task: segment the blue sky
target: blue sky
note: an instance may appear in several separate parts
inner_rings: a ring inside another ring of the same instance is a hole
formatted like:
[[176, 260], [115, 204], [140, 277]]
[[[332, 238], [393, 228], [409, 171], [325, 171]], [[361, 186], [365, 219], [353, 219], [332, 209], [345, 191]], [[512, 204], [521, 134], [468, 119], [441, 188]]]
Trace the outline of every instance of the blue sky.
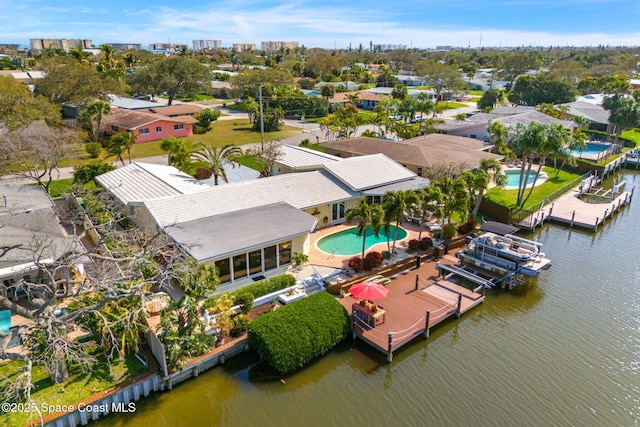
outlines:
[[96, 45], [110, 42], [151, 43], [168, 42], [191, 44], [192, 39], [221, 39], [224, 47], [235, 43], [255, 43], [259, 49], [261, 41], [272, 40], [298, 41], [308, 47], [338, 48], [368, 46], [371, 41], [375, 44], [402, 44], [415, 47], [430, 47], [445, 45], [478, 47], [482, 39], [482, 46], [563, 45], [581, 46], [590, 45], [640, 45], [640, 3], [636, 0], [487, 0], [483, 1], [455, 0], [359, 0], [343, 1], [325, 0], [284, 2], [252, 0], [228, 0], [179, 2], [163, 0], [114, 1], [22, 0], [0, 0], [0, 43], [18, 43], [27, 46], [30, 38], [72, 38], [91, 39]]

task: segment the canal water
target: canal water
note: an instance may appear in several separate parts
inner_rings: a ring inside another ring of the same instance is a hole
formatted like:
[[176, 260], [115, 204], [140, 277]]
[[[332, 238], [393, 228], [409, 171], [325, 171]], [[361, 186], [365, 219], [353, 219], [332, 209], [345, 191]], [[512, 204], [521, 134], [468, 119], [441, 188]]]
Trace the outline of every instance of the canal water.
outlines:
[[[251, 355], [242, 356], [176, 387], [171, 392], [154, 395], [138, 403], [136, 413], [107, 417], [97, 423], [107, 426], [463, 426], [487, 425], [550, 426], [564, 425], [587, 426], [637, 426], [640, 419], [640, 235], [640, 202], [637, 191], [634, 201], [596, 234], [556, 225], [546, 225], [531, 236], [544, 243], [543, 249], [554, 265], [536, 280], [509, 292], [489, 292], [483, 305], [434, 329], [429, 339], [421, 339], [395, 354], [393, 363], [387, 363], [384, 356], [360, 343], [348, 343], [296, 373], [286, 376], [284, 385], [272, 372], [259, 368]], [[629, 184], [640, 188], [640, 174], [622, 171]]]

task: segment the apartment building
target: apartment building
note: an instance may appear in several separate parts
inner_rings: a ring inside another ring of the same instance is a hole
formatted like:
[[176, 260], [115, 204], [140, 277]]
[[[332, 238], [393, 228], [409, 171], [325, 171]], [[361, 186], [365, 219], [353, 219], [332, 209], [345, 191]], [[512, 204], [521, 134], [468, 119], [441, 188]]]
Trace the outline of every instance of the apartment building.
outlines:
[[261, 44], [261, 50], [266, 51], [277, 51], [281, 49], [287, 49], [285, 48], [294, 49], [299, 47], [299, 42], [295, 41], [288, 42], [284, 41], [262, 41]]
[[193, 40], [192, 42], [193, 50], [196, 51], [208, 50], [219, 49], [222, 47], [222, 40]]
[[235, 43], [232, 45], [232, 49], [238, 52], [256, 51], [256, 46], [255, 44], [247, 43]]
[[30, 45], [32, 50], [43, 50], [51, 48], [54, 49], [60, 49], [68, 52], [72, 50], [77, 48], [84, 49], [90, 49], [94, 47], [92, 41], [93, 40], [81, 39], [30, 39]]

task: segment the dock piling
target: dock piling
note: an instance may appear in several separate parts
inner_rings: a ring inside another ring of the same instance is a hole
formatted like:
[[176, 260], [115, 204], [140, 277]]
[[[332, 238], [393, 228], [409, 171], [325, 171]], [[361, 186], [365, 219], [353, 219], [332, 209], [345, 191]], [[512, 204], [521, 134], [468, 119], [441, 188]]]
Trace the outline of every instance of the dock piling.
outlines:
[[391, 362], [393, 357], [392, 348], [392, 334], [390, 331], [388, 334], [388, 344], [387, 361], [390, 362]]
[[425, 327], [424, 338], [428, 338], [429, 336], [429, 329], [430, 315], [430, 311], [428, 310], [426, 311], [425, 320]]
[[416, 291], [418, 290], [419, 280], [419, 274], [416, 274], [415, 287], [414, 291], [415, 289]]
[[458, 293], [458, 298], [457, 307], [456, 316], [458, 319], [461, 315], [462, 296], [462, 293]]

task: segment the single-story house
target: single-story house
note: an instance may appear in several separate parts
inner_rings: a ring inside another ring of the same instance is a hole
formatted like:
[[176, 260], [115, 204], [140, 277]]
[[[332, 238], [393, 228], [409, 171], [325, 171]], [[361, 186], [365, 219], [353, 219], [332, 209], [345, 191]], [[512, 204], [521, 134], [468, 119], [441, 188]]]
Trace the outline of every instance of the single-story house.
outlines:
[[[0, 259], [0, 283], [10, 291], [6, 293], [9, 298], [14, 299], [21, 295], [22, 291], [14, 286], [23, 279], [33, 282], [46, 283], [50, 279], [46, 276], [39, 277], [39, 269], [38, 264], [44, 265], [52, 263], [61, 257], [70, 253], [77, 253], [82, 250], [81, 245], [75, 236], [68, 235], [61, 225], [54, 209], [54, 204], [47, 193], [38, 186], [18, 185], [0, 183], [0, 237], [0, 241], [3, 247], [12, 249], [7, 250]], [[77, 273], [82, 273], [85, 269], [80, 262], [76, 267]], [[71, 274], [67, 270], [59, 274]]]
[[322, 152], [299, 146], [284, 145], [280, 147], [280, 155], [274, 165], [272, 175], [278, 175], [286, 173], [299, 172], [303, 172], [322, 169], [324, 164], [342, 160], [341, 158]]
[[[425, 93], [428, 95], [428, 99], [435, 100], [436, 94], [433, 89], [408, 89], [408, 95], [418, 99], [419, 94]], [[392, 92], [393, 92], [394, 88], [388, 87], [376, 87], [374, 88], [366, 89], [360, 92], [368, 92], [380, 95], [391, 96]]]
[[149, 112], [138, 111], [113, 108], [111, 114], [105, 118], [105, 132], [109, 135], [113, 135], [124, 132], [131, 132], [136, 138], [136, 142], [139, 143], [160, 140], [170, 136], [177, 137], [185, 137], [193, 135], [193, 125], [199, 121], [191, 116], [183, 116], [171, 117]]
[[428, 84], [426, 79], [423, 77], [412, 75], [394, 75], [398, 79], [398, 83], [408, 87], [422, 86], [426, 86]]
[[479, 166], [481, 160], [487, 158], [502, 159], [502, 156], [487, 152], [492, 147], [479, 141], [462, 137], [438, 134], [429, 134], [398, 142], [366, 137], [360, 137], [331, 142], [324, 144], [326, 153], [341, 157], [349, 158], [377, 153], [381, 153], [413, 172], [418, 176], [422, 176], [427, 168], [440, 164], [446, 164], [454, 162], [465, 163], [471, 168]]
[[359, 89], [360, 85], [360, 83], [359, 83], [351, 81], [343, 82], [345, 81], [341, 82], [323, 82], [317, 83], [314, 85], [314, 89], [321, 91], [323, 86], [328, 86], [326, 85], [333, 86], [335, 90], [336, 89], [340, 86], [342, 86], [346, 88], [346, 90], [350, 91], [354, 91]]
[[589, 128], [602, 131], [606, 131], [609, 124], [609, 118], [610, 112], [606, 110], [600, 105], [584, 101], [576, 101], [570, 103], [560, 104], [568, 108], [567, 116], [570, 118], [578, 116], [578, 117], [582, 117], [589, 122]]
[[112, 108], [116, 108], [130, 110], [146, 110], [150, 108], [161, 108], [167, 105], [160, 103], [146, 100], [142, 99], [123, 97], [118, 96], [114, 95], [109, 95], [109, 103]]
[[493, 80], [484, 78], [472, 78], [469, 82], [470, 89], [475, 90], [479, 90], [486, 91], [490, 89], [498, 89], [503, 90], [512, 82], [508, 81]]
[[213, 94], [216, 98], [229, 99], [233, 98], [232, 91], [232, 86], [230, 82], [226, 81], [211, 81], [211, 85], [213, 89]]
[[350, 91], [352, 92], [335, 93], [333, 97], [329, 98], [329, 102], [333, 104], [340, 104], [344, 107], [346, 104], [351, 103], [350, 99], [348, 97], [349, 95], [358, 94], [358, 101], [355, 107], [368, 110], [373, 110], [384, 96], [379, 94], [373, 93], [366, 91]]
[[[135, 211], [135, 222], [141, 226], [158, 227], [174, 240], [176, 244], [195, 260], [216, 266], [221, 280], [220, 291], [227, 291], [266, 277], [281, 274], [290, 266], [294, 252], [309, 253], [310, 235], [316, 228], [344, 222], [347, 209], [357, 205], [361, 197], [380, 197], [387, 188], [400, 189], [420, 188], [428, 185], [428, 180], [419, 177], [382, 154], [326, 162], [319, 170], [289, 173], [260, 179], [204, 188], [172, 171], [163, 175], [155, 173], [156, 178], [168, 180], [164, 183], [147, 182], [150, 174], [148, 167], [142, 166], [143, 171], [130, 169], [128, 177], [116, 177], [119, 170], [109, 172], [98, 177], [97, 181]], [[117, 185], [122, 178], [122, 186]]]
[[202, 112], [203, 108], [195, 104], [185, 103], [185, 104], [161, 105], [163, 106], [148, 108], [143, 111], [164, 116], [170, 117], [174, 117], [191, 116], [196, 117]]
[[490, 121], [501, 121], [507, 127], [515, 127], [519, 124], [527, 126], [532, 122], [537, 122], [544, 125], [555, 124], [561, 124], [572, 131], [576, 124], [569, 120], [559, 120], [535, 110], [531, 110], [520, 113], [507, 115], [502, 115], [487, 113], [477, 113], [471, 116], [466, 120], [462, 121], [456, 120], [447, 120], [443, 123], [435, 125], [439, 133], [476, 139], [483, 141], [488, 141], [488, 126]]

